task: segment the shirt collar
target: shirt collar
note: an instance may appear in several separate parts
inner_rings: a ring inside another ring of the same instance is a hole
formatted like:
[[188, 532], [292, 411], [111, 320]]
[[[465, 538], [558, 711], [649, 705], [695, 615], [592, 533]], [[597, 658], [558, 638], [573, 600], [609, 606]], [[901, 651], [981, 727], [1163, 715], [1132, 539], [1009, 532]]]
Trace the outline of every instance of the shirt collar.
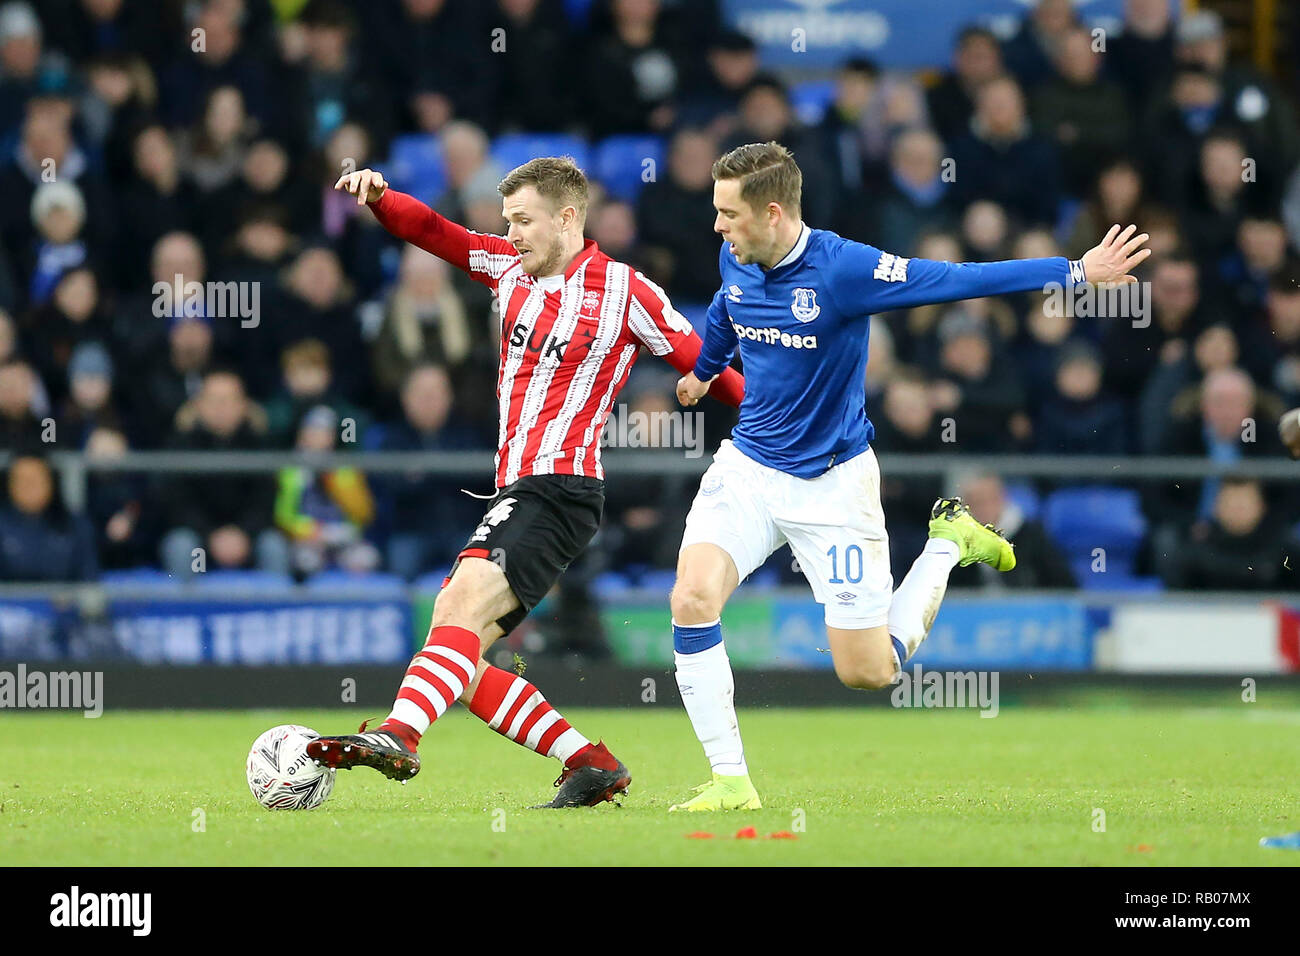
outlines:
[[811, 230], [807, 224], [802, 224], [802, 228], [798, 239], [791, 251], [779, 262], [772, 269], [780, 268], [789, 264], [795, 261], [804, 253], [810, 236]]
[[585, 239], [583, 248], [573, 259], [566, 268], [563, 274], [555, 274], [535, 279], [535, 286], [548, 293], [559, 291], [584, 263], [599, 252], [596, 242], [590, 239]]

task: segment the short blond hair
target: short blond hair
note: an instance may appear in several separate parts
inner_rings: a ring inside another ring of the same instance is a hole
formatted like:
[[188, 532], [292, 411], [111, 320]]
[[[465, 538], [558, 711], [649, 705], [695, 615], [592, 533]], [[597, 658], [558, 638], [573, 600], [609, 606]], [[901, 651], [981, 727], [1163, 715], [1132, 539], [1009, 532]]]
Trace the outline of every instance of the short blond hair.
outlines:
[[504, 197], [509, 197], [525, 186], [533, 186], [541, 196], [552, 202], [557, 210], [569, 204], [575, 208], [580, 222], [585, 222], [588, 207], [589, 189], [588, 180], [571, 156], [535, 158], [513, 169], [503, 178], [498, 186], [498, 192]]
[[753, 143], [739, 146], [720, 157], [712, 167], [713, 180], [740, 179], [741, 198], [756, 209], [764, 207], [771, 202], [775, 202], [792, 215], [798, 216], [801, 208], [802, 174], [790, 150], [775, 141], [764, 143]]

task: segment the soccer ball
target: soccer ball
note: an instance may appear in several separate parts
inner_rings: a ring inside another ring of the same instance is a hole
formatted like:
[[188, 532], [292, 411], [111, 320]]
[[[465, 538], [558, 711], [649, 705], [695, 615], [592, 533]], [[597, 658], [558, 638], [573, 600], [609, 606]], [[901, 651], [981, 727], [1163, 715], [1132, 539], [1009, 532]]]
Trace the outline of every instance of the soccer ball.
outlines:
[[310, 810], [319, 807], [331, 793], [335, 782], [335, 771], [317, 765], [305, 752], [306, 744], [320, 736], [315, 731], [301, 725], [281, 725], [263, 732], [253, 744], [247, 759], [247, 781], [254, 798], [266, 808], [278, 810]]

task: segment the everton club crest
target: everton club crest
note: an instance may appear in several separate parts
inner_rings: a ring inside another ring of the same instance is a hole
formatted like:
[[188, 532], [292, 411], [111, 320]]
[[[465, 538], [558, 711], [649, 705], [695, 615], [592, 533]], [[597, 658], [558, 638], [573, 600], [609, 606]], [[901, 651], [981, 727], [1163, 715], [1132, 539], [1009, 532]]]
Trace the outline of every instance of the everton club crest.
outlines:
[[790, 309], [796, 320], [803, 323], [812, 322], [820, 313], [820, 307], [816, 302], [816, 291], [808, 288], [798, 288], [793, 291], [793, 301]]

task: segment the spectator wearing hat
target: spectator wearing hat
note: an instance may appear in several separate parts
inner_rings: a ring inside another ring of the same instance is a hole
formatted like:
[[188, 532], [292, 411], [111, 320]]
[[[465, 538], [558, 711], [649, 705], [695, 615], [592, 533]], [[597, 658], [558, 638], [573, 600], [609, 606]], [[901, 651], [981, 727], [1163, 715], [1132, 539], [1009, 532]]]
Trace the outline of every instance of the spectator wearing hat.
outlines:
[[51, 398], [56, 405], [60, 404], [68, 392], [70, 381], [69, 363], [74, 350], [83, 343], [99, 342], [109, 347], [111, 336], [110, 321], [102, 309], [98, 278], [92, 270], [83, 265], [66, 271], [60, 277], [48, 302], [33, 312], [25, 330], [27, 350], [38, 372], [50, 390]]
[[[173, 475], [163, 480], [157, 496], [163, 508], [168, 530], [160, 544], [163, 567], [175, 576], [186, 578], [194, 571], [195, 549], [202, 548], [206, 569], [236, 569], [254, 566], [266, 571], [289, 573], [290, 553], [284, 538], [273, 528], [274, 478], [259, 474], [208, 472]], [[216, 368], [203, 376], [200, 390], [180, 422], [167, 447], [176, 452], [264, 451], [264, 423], [248, 398], [238, 374]]]
[[1077, 340], [1062, 348], [1056, 371], [1054, 392], [1039, 409], [1035, 429], [1035, 448], [1042, 453], [1081, 455], [1122, 455], [1129, 451], [1128, 427], [1123, 404], [1103, 392], [1100, 352], [1087, 341]]
[[0, 582], [59, 582], [94, 581], [99, 571], [93, 530], [84, 515], [69, 512], [62, 501], [55, 478], [48, 463], [39, 455], [21, 452], [10, 461], [6, 476], [7, 501], [0, 509]]
[[115, 404], [113, 393], [113, 362], [107, 348], [99, 341], [87, 341], [75, 347], [67, 364], [68, 391], [60, 406], [57, 421], [64, 442], [71, 440], [74, 448], [83, 449], [94, 431], [101, 428], [121, 432], [124, 426]]
[[[355, 468], [314, 469], [309, 467], [290, 467], [279, 471], [275, 510], [275, 524], [291, 543], [294, 573], [305, 576], [331, 567], [357, 572], [371, 571], [379, 564], [379, 552], [363, 537], [375, 514], [374, 502], [364, 474]], [[298, 426], [295, 448], [308, 456], [335, 451], [340, 428], [339, 414], [327, 405], [316, 405], [303, 416]]]
[[20, 125], [27, 100], [37, 92], [43, 60], [48, 60], [48, 55], [43, 51], [41, 23], [30, 3], [17, 0], [0, 6], [0, 136], [10, 133]]
[[1270, 179], [1275, 187], [1300, 159], [1300, 137], [1292, 105], [1279, 92], [1275, 84], [1249, 63], [1230, 59], [1226, 32], [1221, 15], [1212, 10], [1201, 10], [1181, 17], [1176, 29], [1176, 57], [1181, 63], [1201, 66], [1216, 78], [1222, 92], [1222, 108], [1216, 119], [1217, 123], [1239, 127], [1247, 133], [1249, 155], [1258, 159], [1261, 184]]
[[56, 181], [42, 184], [34, 191], [31, 204], [31, 217], [38, 238], [27, 292], [29, 305], [40, 306], [49, 301], [63, 274], [87, 262], [87, 246], [81, 235], [86, 222], [86, 207], [80, 191], [71, 183]]
[[[18, 276], [31, 277], [37, 270], [37, 251], [42, 242], [50, 241], [37, 231], [34, 199], [37, 191], [43, 190], [42, 213], [52, 206], [65, 207], [64, 217], [80, 209], [84, 228], [77, 231], [92, 255], [110, 246], [115, 226], [112, 200], [98, 175], [92, 169], [89, 158], [74, 142], [71, 132], [72, 103], [65, 98], [42, 94], [29, 100], [18, 143], [10, 156], [0, 158], [0, 182], [4, 182], [5, 200], [0, 206], [0, 239]], [[28, 289], [25, 282], [22, 291], [25, 306]], [[71, 198], [70, 188], [76, 190], [80, 200]], [[60, 244], [79, 237], [60, 238]], [[86, 210], [94, 210], [87, 222]], [[59, 187], [52, 194], [48, 187]], [[51, 273], [41, 270], [47, 279]]]

